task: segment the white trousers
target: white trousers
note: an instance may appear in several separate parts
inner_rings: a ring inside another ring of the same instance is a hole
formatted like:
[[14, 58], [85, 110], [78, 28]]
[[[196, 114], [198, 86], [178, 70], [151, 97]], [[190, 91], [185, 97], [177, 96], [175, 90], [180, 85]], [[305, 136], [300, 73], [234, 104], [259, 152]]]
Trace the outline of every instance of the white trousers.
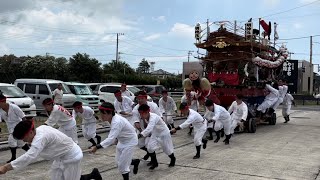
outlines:
[[172, 113], [170, 112], [165, 112], [167, 113], [163, 115], [163, 119], [166, 124], [173, 124], [174, 123]]
[[151, 135], [151, 136], [147, 145], [147, 149], [149, 153], [153, 153], [157, 149], [159, 145], [161, 146], [165, 154], [170, 155], [174, 152], [173, 148], [174, 150], [172, 139], [170, 134], [166, 134], [168, 135], [159, 136]]
[[266, 109], [270, 108], [275, 102], [276, 104], [277, 99], [273, 100], [262, 101], [264, 102], [258, 106], [257, 110], [262, 112], [263, 113], [267, 112], [266, 111]]
[[282, 113], [283, 117], [285, 117], [289, 115], [290, 115], [291, 105], [291, 104], [287, 105], [283, 105], [282, 109]]
[[230, 119], [221, 121], [217, 120], [219, 121], [215, 121], [214, 128], [214, 129], [216, 132], [222, 130], [220, 129], [224, 129], [224, 133], [227, 135], [230, 135], [231, 127], [231, 117]]
[[271, 107], [275, 110], [276, 110], [281, 103], [283, 102], [283, 98], [278, 98], [277, 102]]
[[96, 123], [89, 123], [85, 125], [82, 125], [82, 132], [84, 137], [88, 140], [95, 137], [96, 135]]
[[134, 151], [135, 146], [129, 146], [127, 147], [123, 147], [121, 148], [117, 147], [116, 150], [116, 161], [118, 169], [119, 170], [121, 174], [125, 174], [130, 172], [130, 167]]
[[240, 124], [241, 120], [233, 119], [231, 123], [231, 125], [230, 134], [234, 134], [234, 130], [238, 125], [239, 122]]
[[195, 135], [194, 133], [194, 142], [195, 146], [199, 146], [202, 145], [202, 141], [203, 137], [207, 130], [207, 125], [204, 126], [199, 129], [196, 129], [195, 127], [194, 131]]
[[77, 145], [75, 146], [74, 146], [69, 155], [66, 155], [67, 160], [63, 160], [59, 159], [58, 160], [54, 160], [51, 167], [51, 173], [50, 171], [51, 180], [79, 180], [81, 176], [81, 161], [83, 157], [82, 151], [78, 145]]
[[16, 147], [21, 147], [25, 145], [26, 143], [21, 140], [17, 140], [15, 139], [14, 138], [12, 134], [9, 134], [8, 139], [8, 143], [9, 147], [13, 148]]
[[138, 139], [138, 146], [139, 148], [146, 147], [149, 141], [150, 137], [142, 137]]
[[77, 131], [77, 127], [75, 126], [70, 129], [68, 128], [69, 129], [62, 127], [64, 126], [60, 126], [58, 130], [66, 135], [71, 138], [72, 138], [73, 141], [77, 144], [78, 144], [78, 138]]

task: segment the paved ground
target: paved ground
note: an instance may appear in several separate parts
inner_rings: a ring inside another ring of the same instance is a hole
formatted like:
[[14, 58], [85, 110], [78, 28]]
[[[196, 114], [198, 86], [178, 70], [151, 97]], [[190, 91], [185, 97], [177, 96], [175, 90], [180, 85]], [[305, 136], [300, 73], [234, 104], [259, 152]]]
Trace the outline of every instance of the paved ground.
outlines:
[[[176, 167], [168, 168], [169, 158], [160, 150], [158, 153], [158, 159], [160, 166], [152, 172], [147, 169], [146, 162], [141, 163], [139, 171], [137, 175], [130, 174], [131, 179], [234, 179], [244, 179], [248, 180], [253, 179], [320, 179], [319, 175], [320, 161], [320, 119], [319, 121], [320, 112], [313, 108], [308, 111], [304, 110], [294, 110], [290, 123], [286, 124], [282, 123], [284, 118], [279, 117], [278, 122], [275, 126], [263, 125], [258, 126], [256, 134], [241, 133], [232, 137], [231, 144], [227, 146], [220, 142], [216, 144], [209, 140], [207, 150], [202, 150], [201, 158], [197, 160], [192, 159], [195, 153], [195, 148], [192, 142], [192, 137], [188, 136], [186, 130], [180, 131], [173, 138], [177, 160]], [[114, 146], [107, 149], [101, 150], [95, 155], [85, 154], [82, 165], [83, 173], [88, 173], [94, 167], [98, 167], [102, 174], [104, 179], [122, 179], [114, 163], [115, 150]], [[21, 180], [25, 179], [40, 180], [48, 179], [48, 171], [50, 167], [50, 162], [46, 161], [40, 161], [31, 165], [25, 170], [18, 172], [12, 171], [3, 176], [0, 176], [0, 179]], [[4, 151], [0, 153], [0, 164], [4, 163], [9, 157], [9, 151]], [[89, 145], [82, 137], [79, 142], [83, 149]], [[134, 156], [140, 158], [145, 154], [141, 150], [137, 150]], [[22, 150], [18, 150], [19, 155], [24, 152]], [[280, 111], [276, 112], [280, 117]], [[105, 138], [106, 133], [102, 134]]]

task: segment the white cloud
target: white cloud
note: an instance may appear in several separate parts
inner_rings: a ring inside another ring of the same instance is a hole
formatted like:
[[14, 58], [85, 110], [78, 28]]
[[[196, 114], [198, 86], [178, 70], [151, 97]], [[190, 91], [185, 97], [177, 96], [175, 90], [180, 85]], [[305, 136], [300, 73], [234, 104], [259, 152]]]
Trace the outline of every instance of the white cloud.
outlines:
[[12, 26], [7, 28], [5, 34], [6, 32], [6, 35], [10, 37], [10, 36], [13, 37], [20, 37], [27, 36], [31, 35], [34, 31], [34, 29], [32, 28], [23, 27], [19, 26]]
[[263, 0], [263, 6], [269, 8], [274, 8], [279, 5], [280, 1], [281, 0]]
[[303, 28], [303, 25], [300, 23], [294, 23], [293, 26], [295, 29], [299, 29]]
[[144, 37], [143, 40], [147, 41], [151, 41], [157, 39], [161, 37], [161, 34], [157, 33], [155, 34], [154, 34]]
[[166, 22], [166, 17], [164, 16], [159, 16], [157, 17], [152, 17], [152, 20], [159, 22], [163, 22], [162, 23]]
[[53, 42], [52, 40], [53, 38], [52, 34], [51, 34], [47, 36], [46, 39], [43, 40], [36, 43], [34, 44], [38, 47], [46, 47], [50, 46]]
[[304, 4], [308, 4], [309, 3], [314, 2], [314, 0], [300, 0], [300, 3]]
[[188, 38], [193, 38], [194, 36], [194, 27], [186, 24], [180, 23], [175, 23], [173, 27], [170, 29], [169, 34], [170, 35], [177, 36], [175, 37]]
[[9, 54], [10, 50], [5, 44], [1, 44], [0, 42], [0, 53], [1, 55], [8, 54]]

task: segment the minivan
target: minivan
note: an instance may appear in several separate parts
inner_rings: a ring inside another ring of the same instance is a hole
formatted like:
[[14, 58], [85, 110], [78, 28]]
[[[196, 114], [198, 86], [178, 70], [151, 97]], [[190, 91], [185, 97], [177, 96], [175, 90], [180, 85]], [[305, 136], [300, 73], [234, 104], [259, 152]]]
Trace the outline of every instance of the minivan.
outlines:
[[9, 102], [15, 104], [20, 107], [23, 112], [25, 113], [26, 117], [35, 117], [36, 115], [36, 106], [33, 100], [29, 97], [17, 87], [15, 85], [3, 83], [0, 83], [0, 90], [3, 94], [3, 95], [7, 97], [7, 102]]
[[84, 106], [88, 106], [92, 108], [95, 112], [99, 110], [98, 107], [101, 104], [97, 95], [94, 95], [92, 91], [88, 85], [82, 83], [72, 82], [65, 82], [65, 83], [73, 94], [76, 96], [76, 101], [78, 101], [82, 102]]
[[63, 84], [62, 85], [63, 97], [63, 106], [68, 109], [71, 108], [76, 99], [75, 95], [71, 93], [67, 85], [65, 85], [63, 81], [48, 79], [16, 79], [15, 83], [14, 84], [18, 87], [29, 96], [29, 97], [33, 99], [35, 103], [38, 108], [39, 111], [44, 110], [42, 103], [43, 100], [47, 98], [52, 98], [53, 96], [52, 92], [56, 89], [59, 83]]

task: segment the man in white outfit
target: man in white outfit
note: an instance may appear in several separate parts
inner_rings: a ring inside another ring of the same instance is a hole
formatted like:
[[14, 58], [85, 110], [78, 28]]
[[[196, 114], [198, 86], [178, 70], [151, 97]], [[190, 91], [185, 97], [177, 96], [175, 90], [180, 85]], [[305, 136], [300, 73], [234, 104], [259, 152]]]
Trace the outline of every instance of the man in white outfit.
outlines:
[[174, 152], [173, 142], [172, 141], [170, 132], [162, 118], [156, 114], [152, 113], [150, 113], [150, 108], [148, 105], [144, 104], [139, 107], [139, 113], [141, 117], [141, 119], [147, 122], [147, 128], [143, 130], [139, 135], [140, 139], [142, 137], [147, 137], [151, 135], [147, 145], [147, 149], [150, 155], [151, 159], [151, 167], [148, 169], [152, 170], [158, 167], [158, 162], [156, 156], [155, 150], [156, 150], [159, 144], [162, 148], [165, 154], [166, 154], [170, 157], [171, 161], [170, 162], [169, 167], [171, 167], [175, 166], [175, 163], [176, 159], [173, 152]]
[[39, 156], [47, 160], [54, 160], [51, 167], [50, 178], [52, 180], [88, 180], [93, 179], [98, 180], [102, 180], [101, 176], [98, 169], [94, 168], [92, 173], [85, 175], [81, 175], [81, 161], [83, 157], [82, 151], [78, 145], [69, 137], [52, 127], [43, 125], [36, 128], [34, 126], [34, 122], [31, 120], [26, 120], [18, 123], [14, 130], [13, 134], [14, 138], [18, 139], [31, 144], [30, 149], [24, 154], [15, 160], [0, 167], [0, 174], [4, 174], [8, 171], [13, 170], [20, 170], [23, 168], [36, 161]]
[[18, 147], [20, 147], [24, 150], [27, 151], [29, 148], [29, 146], [21, 140], [17, 140], [13, 138], [12, 134], [16, 125], [23, 120], [26, 120], [24, 112], [16, 105], [11, 103], [6, 103], [6, 98], [1, 92], [0, 97], [0, 123], [3, 119], [6, 123], [7, 127], [9, 133], [10, 133], [8, 137], [8, 143], [11, 153], [11, 159], [6, 163], [9, 163], [14, 160], [16, 159], [16, 152]]
[[127, 89], [127, 87], [125, 83], [123, 83], [120, 88], [120, 89], [122, 96], [126, 96], [130, 98], [130, 93]]
[[242, 124], [246, 121], [248, 114], [248, 109], [247, 105], [243, 102], [243, 95], [241, 94], [237, 94], [236, 96], [236, 100], [232, 103], [228, 110], [228, 111], [231, 115], [231, 128], [230, 133], [233, 134], [234, 134], [234, 129], [238, 126], [239, 126], [239, 130], [242, 131], [244, 127], [244, 124]]
[[[150, 112], [154, 113], [162, 117], [162, 115], [159, 110], [158, 105], [153, 102], [149, 102], [147, 99], [147, 93], [144, 91], [139, 91], [137, 94], [137, 98], [138, 104], [134, 107], [133, 112], [133, 117], [134, 125], [138, 132], [136, 133], [140, 134], [147, 126], [147, 122], [141, 119], [140, 113], [139, 113], [138, 109], [141, 105], [146, 104], [150, 107]], [[146, 155], [142, 158], [145, 160], [147, 160], [150, 156], [146, 147], [147, 143], [148, 145], [149, 137], [141, 137], [143, 138], [139, 138], [139, 140], [138, 144], [139, 148], [145, 151], [146, 151]], [[152, 163], [148, 164], [151, 165], [151, 164]]]
[[134, 122], [132, 116], [132, 112], [134, 103], [129, 97], [125, 96], [122, 95], [120, 90], [116, 90], [114, 93], [115, 98], [116, 98], [114, 102], [115, 109], [117, 113], [124, 117], [133, 125], [134, 125]]
[[[185, 90], [185, 94], [183, 95], [181, 99], [181, 103], [186, 102], [189, 108], [190, 109], [191, 109], [197, 112], [198, 112], [199, 103], [196, 95], [196, 92], [189, 90]], [[190, 123], [188, 135], [189, 134], [190, 136], [193, 130], [193, 127]]]
[[[72, 115], [75, 120], [78, 116], [79, 117], [82, 119], [82, 131], [83, 135], [88, 141], [92, 143], [92, 146], [96, 146], [94, 145], [100, 144], [101, 140], [101, 136], [97, 135], [96, 132], [96, 123], [97, 121], [94, 110], [88, 106], [84, 106], [83, 107], [82, 102], [77, 101], [73, 104], [73, 108]], [[97, 144], [95, 141], [93, 138], [96, 138], [97, 140]], [[91, 146], [89, 147], [90, 149], [91, 147]]]
[[193, 159], [197, 159], [200, 158], [201, 145], [203, 145], [203, 149], [206, 149], [207, 141], [207, 139], [203, 139], [203, 137], [207, 129], [207, 120], [202, 117], [199, 113], [189, 108], [187, 103], [181, 103], [180, 107], [179, 108], [182, 114], [182, 115], [187, 116], [187, 120], [183, 123], [178, 126], [178, 127], [172, 129], [171, 132], [172, 133], [176, 133], [177, 130], [183, 129], [189, 127], [190, 124], [193, 124], [195, 130], [194, 139], [194, 143], [196, 147], [196, 154], [193, 158]]
[[64, 106], [63, 105], [63, 94], [62, 85], [63, 84], [59, 83], [56, 89], [52, 92], [53, 94], [54, 103], [58, 105]]
[[287, 87], [286, 82], [285, 80], [279, 80], [278, 83], [279, 87], [278, 85], [279, 91], [278, 89], [279, 93], [279, 96], [277, 101], [272, 107], [269, 112], [269, 114], [272, 114], [278, 107], [283, 101], [284, 98], [287, 93], [288, 89], [288, 85]]
[[271, 85], [267, 84], [266, 84], [265, 88], [266, 88], [268, 94], [266, 96], [263, 102], [263, 103], [260, 104], [257, 109], [256, 117], [261, 117], [262, 113], [266, 113], [266, 110], [276, 103], [278, 99], [279, 96], [278, 85], [279, 84], [275, 83], [274, 82], [273, 87]]
[[169, 129], [170, 131], [172, 127], [173, 128], [174, 128], [174, 124], [173, 117], [174, 112], [177, 113], [177, 109], [175, 101], [169, 96], [167, 90], [163, 90], [162, 92], [162, 96], [159, 101], [159, 105], [160, 111], [163, 115], [163, 119], [166, 123]]
[[228, 111], [223, 107], [213, 103], [214, 102], [210, 99], [207, 99], [205, 103], [206, 108], [210, 111], [211, 115], [211, 118], [208, 119], [208, 124], [209, 122], [210, 126], [213, 126], [213, 124], [210, 124], [214, 122], [214, 129], [216, 133], [216, 138], [214, 142], [215, 143], [217, 143], [220, 139], [220, 135], [223, 128], [226, 138], [223, 142], [227, 145], [229, 144], [229, 141], [231, 137], [230, 131], [231, 129], [231, 117]]
[[58, 124], [59, 128], [59, 131], [63, 132], [65, 134], [73, 139], [75, 143], [78, 143], [78, 139], [77, 132], [76, 122], [72, 115], [70, 114], [68, 110], [67, 110], [63, 107], [59, 105], [55, 105], [52, 99], [51, 98], [47, 98], [42, 103], [49, 117], [45, 123], [45, 124], [50, 126], [52, 127], [57, 124]]
[[285, 123], [286, 123], [291, 120], [290, 119], [289, 117], [292, 104], [295, 106], [294, 98], [293, 97], [290, 93], [286, 93], [286, 94], [283, 100], [282, 109], [282, 114], [285, 120], [284, 124]]
[[104, 102], [99, 108], [101, 115], [101, 120], [110, 122], [111, 128], [108, 137], [99, 144], [91, 148], [91, 152], [96, 153], [97, 149], [109, 147], [117, 141], [116, 152], [116, 161], [118, 169], [122, 175], [124, 180], [129, 180], [130, 165], [134, 165], [133, 172], [135, 174], [137, 174], [140, 161], [139, 159], [132, 160], [133, 155], [135, 147], [138, 143], [138, 138], [134, 128], [128, 121], [128, 120], [119, 115], [115, 113], [115, 109], [113, 105], [108, 102]]

